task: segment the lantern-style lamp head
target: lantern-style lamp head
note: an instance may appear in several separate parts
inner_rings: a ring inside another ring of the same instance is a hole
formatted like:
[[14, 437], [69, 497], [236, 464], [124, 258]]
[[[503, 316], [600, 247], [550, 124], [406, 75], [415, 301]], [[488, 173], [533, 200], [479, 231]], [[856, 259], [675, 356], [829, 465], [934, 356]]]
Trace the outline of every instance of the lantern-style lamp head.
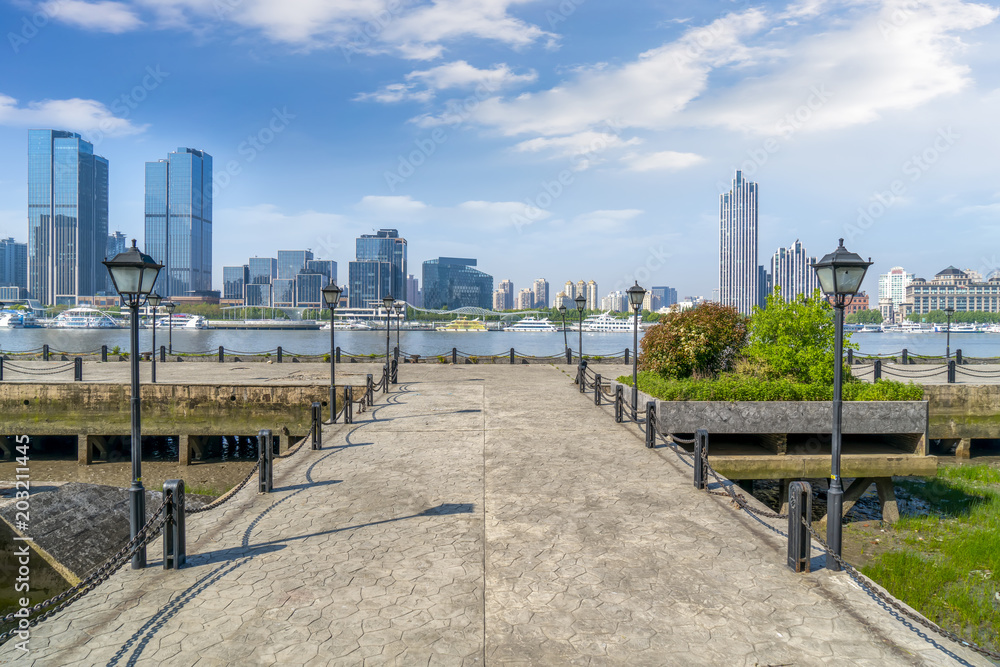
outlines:
[[162, 302], [162, 297], [154, 291], [148, 295], [147, 300], [150, 306], [151, 306], [155, 309], [159, 307]]
[[330, 284], [321, 289], [324, 301], [330, 309], [335, 309], [339, 304], [343, 290], [335, 282], [331, 282]]
[[386, 295], [383, 299], [384, 308], [388, 314], [393, 305], [395, 300], [392, 295]]
[[567, 309], [564, 301], [561, 301], [558, 307], [559, 312], [563, 315], [565, 315]]
[[150, 256], [140, 252], [136, 246], [136, 240], [132, 239], [132, 247], [108, 260], [102, 262], [108, 269], [116, 291], [122, 296], [130, 307], [138, 305], [142, 298], [150, 294], [160, 271], [164, 265], [156, 263]]
[[629, 301], [632, 307], [637, 310], [642, 307], [646, 291], [645, 289], [638, 285], [637, 280], [634, 285], [627, 290]]
[[852, 297], [857, 294], [867, 271], [872, 262], [866, 261], [857, 254], [848, 251], [844, 246], [842, 237], [839, 246], [834, 252], [826, 255], [819, 261], [812, 265], [817, 275], [823, 292], [829, 296], [834, 298], [837, 303], [843, 303], [847, 297]]
[[944, 311], [945, 312], [950, 315], [954, 313], [955, 311], [955, 309], [954, 308], [949, 306], [950, 307], [945, 308]]
[[577, 309], [581, 314], [585, 310], [586, 302], [586, 297], [580, 293], [574, 300], [576, 304]]
[[176, 304], [171, 301], [169, 301], [165, 303], [164, 302], [163, 306], [168, 313], [168, 314], [172, 314], [176, 308]]

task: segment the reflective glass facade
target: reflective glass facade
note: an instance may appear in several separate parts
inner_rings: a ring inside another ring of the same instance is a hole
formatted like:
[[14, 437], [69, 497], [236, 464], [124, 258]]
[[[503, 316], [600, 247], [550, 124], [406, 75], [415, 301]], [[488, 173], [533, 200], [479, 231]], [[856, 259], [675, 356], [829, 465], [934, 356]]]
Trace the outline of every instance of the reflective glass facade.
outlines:
[[249, 281], [249, 268], [246, 264], [241, 266], [223, 266], [223, 298], [241, 300], [245, 299], [245, 287]]
[[277, 307], [295, 307], [295, 280], [291, 279], [275, 279], [272, 283], [272, 293], [273, 305]]
[[313, 253], [308, 250], [279, 250], [277, 253], [277, 279], [293, 279], [306, 267], [306, 263], [313, 259]]
[[295, 305], [298, 307], [319, 308], [325, 307], [322, 296], [321, 289], [330, 282], [328, 277], [322, 274], [314, 273], [300, 273], [296, 278], [296, 301]]
[[255, 257], [248, 260], [249, 280], [249, 284], [270, 284], [272, 280], [277, 277], [277, 260], [274, 258], [265, 258]]
[[261, 283], [253, 284], [246, 285], [246, 306], [256, 306], [271, 307], [271, 287], [270, 283], [264, 284]]
[[[108, 236], [105, 257], [109, 259], [126, 250], [128, 246], [126, 237], [124, 233], [117, 231]], [[115, 289], [109, 273], [107, 273], [104, 291], [108, 294], [115, 294]]]
[[178, 296], [212, 289], [212, 156], [203, 151], [182, 147], [169, 154], [166, 160], [146, 163], [145, 208], [145, 252], [164, 265], [155, 288], [163, 297]]
[[77, 134], [58, 130], [28, 130], [28, 290], [31, 296], [46, 304], [75, 304], [78, 296], [91, 296], [104, 289], [106, 270], [101, 263], [105, 256], [108, 227], [108, 160], [94, 155], [92, 145]]
[[315, 274], [320, 274], [326, 277], [327, 283], [337, 281], [337, 262], [330, 260], [310, 260], [306, 262], [304, 273]]
[[442, 257], [424, 262], [422, 279], [424, 308], [439, 309], [444, 308], [451, 310], [461, 307], [469, 306], [490, 309], [492, 305], [493, 276], [473, 268], [478, 262], [474, 259]]
[[349, 303], [351, 308], [368, 308], [381, 306], [383, 296], [390, 294], [399, 300], [406, 297], [407, 241], [399, 237], [396, 229], [381, 229], [374, 235], [362, 235], [356, 239], [356, 261], [349, 263]]
[[20, 290], [27, 290], [27, 243], [18, 243], [12, 238], [7, 239], [0, 239], [0, 286], [19, 288], [18, 292], [20, 296]]

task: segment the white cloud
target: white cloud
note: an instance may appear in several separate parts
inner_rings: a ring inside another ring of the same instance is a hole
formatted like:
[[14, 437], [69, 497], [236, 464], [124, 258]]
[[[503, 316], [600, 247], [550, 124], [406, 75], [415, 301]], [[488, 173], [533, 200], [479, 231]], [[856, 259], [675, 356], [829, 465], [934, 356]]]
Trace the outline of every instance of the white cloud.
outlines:
[[103, 137], [125, 136], [143, 132], [146, 126], [136, 126], [127, 119], [117, 117], [101, 103], [96, 101], [76, 98], [64, 100], [45, 100], [38, 102], [31, 102], [26, 106], [19, 106], [16, 99], [0, 93], [0, 126], [21, 127], [50, 127], [63, 128], [86, 135], [95, 135]]
[[385, 103], [393, 103], [405, 100], [411, 100], [425, 102], [431, 100], [438, 91], [457, 88], [474, 88], [485, 98], [501, 89], [512, 85], [531, 82], [537, 79], [537, 74], [533, 71], [523, 74], [516, 74], [505, 64], [499, 64], [490, 69], [478, 69], [462, 59], [429, 69], [410, 72], [405, 76], [406, 82], [389, 84], [372, 93], [364, 93], [357, 95], [356, 100], [372, 100]]
[[40, 11], [60, 22], [66, 23], [87, 30], [117, 34], [134, 30], [143, 25], [142, 21], [126, 3], [109, 1], [87, 2], [80, 0], [50, 0], [39, 5]]
[[429, 209], [428, 205], [409, 196], [379, 196], [369, 195], [362, 198], [355, 208], [364, 218], [380, 221], [388, 221], [394, 223], [416, 223], [426, 220]]
[[701, 163], [705, 161], [704, 157], [694, 153], [686, 153], [671, 151], [662, 151], [648, 154], [631, 153], [622, 159], [631, 171], [641, 171], [668, 170], [672, 171], [684, 169]]
[[[216, 261], [218, 265], [239, 265], [245, 263], [247, 257], [268, 255], [268, 247], [275, 248], [279, 238], [282, 247], [311, 249], [318, 259], [334, 259], [337, 254], [344, 254], [340, 245], [356, 233], [356, 228], [349, 218], [337, 214], [308, 210], [288, 214], [272, 204], [257, 205], [216, 210], [214, 220], [215, 229], [239, 230], [239, 234], [227, 234], [227, 242], [222, 246], [216, 246]], [[269, 247], [266, 242], [267, 238], [273, 241]]]

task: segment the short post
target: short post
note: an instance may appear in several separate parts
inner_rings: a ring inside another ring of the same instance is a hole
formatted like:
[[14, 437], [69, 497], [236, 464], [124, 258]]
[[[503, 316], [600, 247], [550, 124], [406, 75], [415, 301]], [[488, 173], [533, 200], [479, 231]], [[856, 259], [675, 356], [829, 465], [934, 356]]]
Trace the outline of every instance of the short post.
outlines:
[[586, 386], [586, 377], [585, 375], [587, 367], [587, 361], [582, 359], [581, 359], [578, 366], [578, 375], [579, 393], [585, 393]]
[[49, 361], [49, 357], [50, 353], [49, 346], [48, 344], [43, 344], [43, 348], [42, 352], [43, 356], [43, 361]]
[[1, 355], [0, 358], [0, 381], [3, 381], [3, 369], [4, 359]]
[[901, 354], [901, 364], [906, 365], [909, 363], [908, 354], [908, 350], [905, 348], [903, 348]]
[[957, 351], [956, 349], [955, 359], [956, 365], [961, 365], [965, 362], [963, 362], [962, 350], [958, 349]]
[[515, 364], [515, 349], [512, 347], [509, 352], [509, 362], [511, 365]]
[[655, 401], [647, 401], [646, 408], [646, 425], [645, 444], [647, 448], [654, 448], [656, 440], [656, 422]]
[[373, 392], [374, 388], [373, 375], [371, 374], [367, 374], [367, 404], [370, 408], [373, 404]]
[[457, 364], [457, 348], [453, 347], [452, 352], [452, 362], [453, 364]]
[[811, 525], [812, 505], [811, 485], [807, 482], [801, 481], [794, 481], [789, 484], [788, 509], [788, 550], [787, 565], [796, 573], [810, 571], [810, 552], [811, 540], [807, 526]]
[[630, 361], [630, 352], [629, 348], [626, 348], [625, 351], [624, 357], [624, 361], [625, 365], [629, 365]]
[[594, 403], [596, 407], [601, 405], [601, 374], [595, 374], [594, 393]]
[[225, 355], [224, 354], [224, 346], [219, 346], [218, 351], [218, 359], [219, 363], [223, 363]]
[[164, 481], [163, 493], [165, 502], [164, 509], [163, 542], [163, 569], [180, 569], [186, 563], [185, 514], [185, 489], [183, 480], [173, 479]]
[[335, 352], [336, 356], [336, 363], [340, 363], [341, 361], [341, 349], [338, 345]]
[[956, 364], [955, 360], [949, 360], [947, 370], [947, 382], [951, 384], [956, 383]]
[[82, 379], [83, 362], [82, 357], [74, 357], [74, 381], [80, 382]]
[[[322, 402], [312, 402], [311, 407], [311, 411], [312, 427], [311, 431], [312, 435], [311, 446], [312, 450], [317, 450], [321, 449], [322, 431]], [[335, 414], [335, 405], [331, 411]]]
[[567, 365], [572, 363], [572, 352], [571, 348], [567, 347], [566, 347], [565, 351], [566, 361]]
[[261, 429], [258, 434], [259, 466], [259, 493], [270, 493], [273, 486], [273, 472], [272, 468], [273, 460], [273, 438], [272, 431], [268, 429]]
[[850, 367], [854, 365], [854, 350], [849, 348], [847, 351], [847, 363]]
[[708, 432], [704, 429], [698, 429], [695, 434], [694, 469], [694, 485], [696, 489], [703, 490], [706, 488], [707, 478], [707, 470], [705, 465], [708, 452]]
[[353, 401], [352, 388], [349, 386], [345, 386], [344, 389], [345, 411], [345, 424], [353, 424]]
[[873, 365], [873, 382], [881, 380], [882, 376], [882, 360], [876, 360]]
[[108, 350], [107, 345], [102, 345], [101, 348], [101, 361], [103, 362], [107, 362], [107, 356]]
[[281, 346], [277, 346], [277, 352], [276, 357], [277, 363], [282, 363], [283, 359], [283, 351]]
[[165, 363], [166, 359], [166, 346], [161, 345], [160, 348], [160, 361]]
[[393, 359], [397, 361], [398, 361], [400, 352], [399, 351], [399, 347], [394, 345], [393, 350]]

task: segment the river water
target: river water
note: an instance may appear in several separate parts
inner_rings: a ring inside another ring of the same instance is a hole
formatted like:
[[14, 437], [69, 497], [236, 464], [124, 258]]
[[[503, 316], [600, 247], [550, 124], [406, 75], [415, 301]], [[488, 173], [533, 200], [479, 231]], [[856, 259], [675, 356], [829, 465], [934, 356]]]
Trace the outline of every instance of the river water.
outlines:
[[[426, 356], [447, 355], [453, 347], [468, 355], [482, 356], [507, 354], [512, 346], [519, 354], [535, 356], [559, 355], [563, 349], [564, 334], [560, 332], [540, 332], [522, 333], [498, 331], [472, 332], [403, 331], [399, 335], [401, 352]], [[220, 345], [229, 350], [245, 353], [274, 351], [280, 345], [286, 354], [322, 354], [329, 351], [330, 336], [328, 331], [175, 330], [173, 334], [173, 352], [178, 353], [199, 353], [215, 351]], [[0, 329], [0, 350], [10, 352], [38, 349], [46, 343], [54, 350], [71, 353], [97, 352], [102, 344], [128, 351], [128, 330]], [[899, 353], [905, 347], [910, 353], [924, 355], [945, 355], [946, 334], [854, 333], [851, 339], [860, 346], [860, 353], [875, 354]], [[346, 353], [361, 355], [385, 353], [385, 331], [336, 331], [336, 344]], [[1000, 357], [1000, 334], [951, 334], [951, 350], [962, 349], [963, 355], [971, 357]], [[582, 342], [584, 355], [596, 356], [620, 353], [632, 346], [632, 333], [584, 333]], [[140, 348], [150, 350], [152, 330], [140, 330]], [[575, 351], [579, 345], [579, 333], [566, 332], [566, 340]], [[167, 331], [157, 330], [157, 346], [167, 344]], [[395, 346], [396, 334], [391, 332], [391, 346]]]

